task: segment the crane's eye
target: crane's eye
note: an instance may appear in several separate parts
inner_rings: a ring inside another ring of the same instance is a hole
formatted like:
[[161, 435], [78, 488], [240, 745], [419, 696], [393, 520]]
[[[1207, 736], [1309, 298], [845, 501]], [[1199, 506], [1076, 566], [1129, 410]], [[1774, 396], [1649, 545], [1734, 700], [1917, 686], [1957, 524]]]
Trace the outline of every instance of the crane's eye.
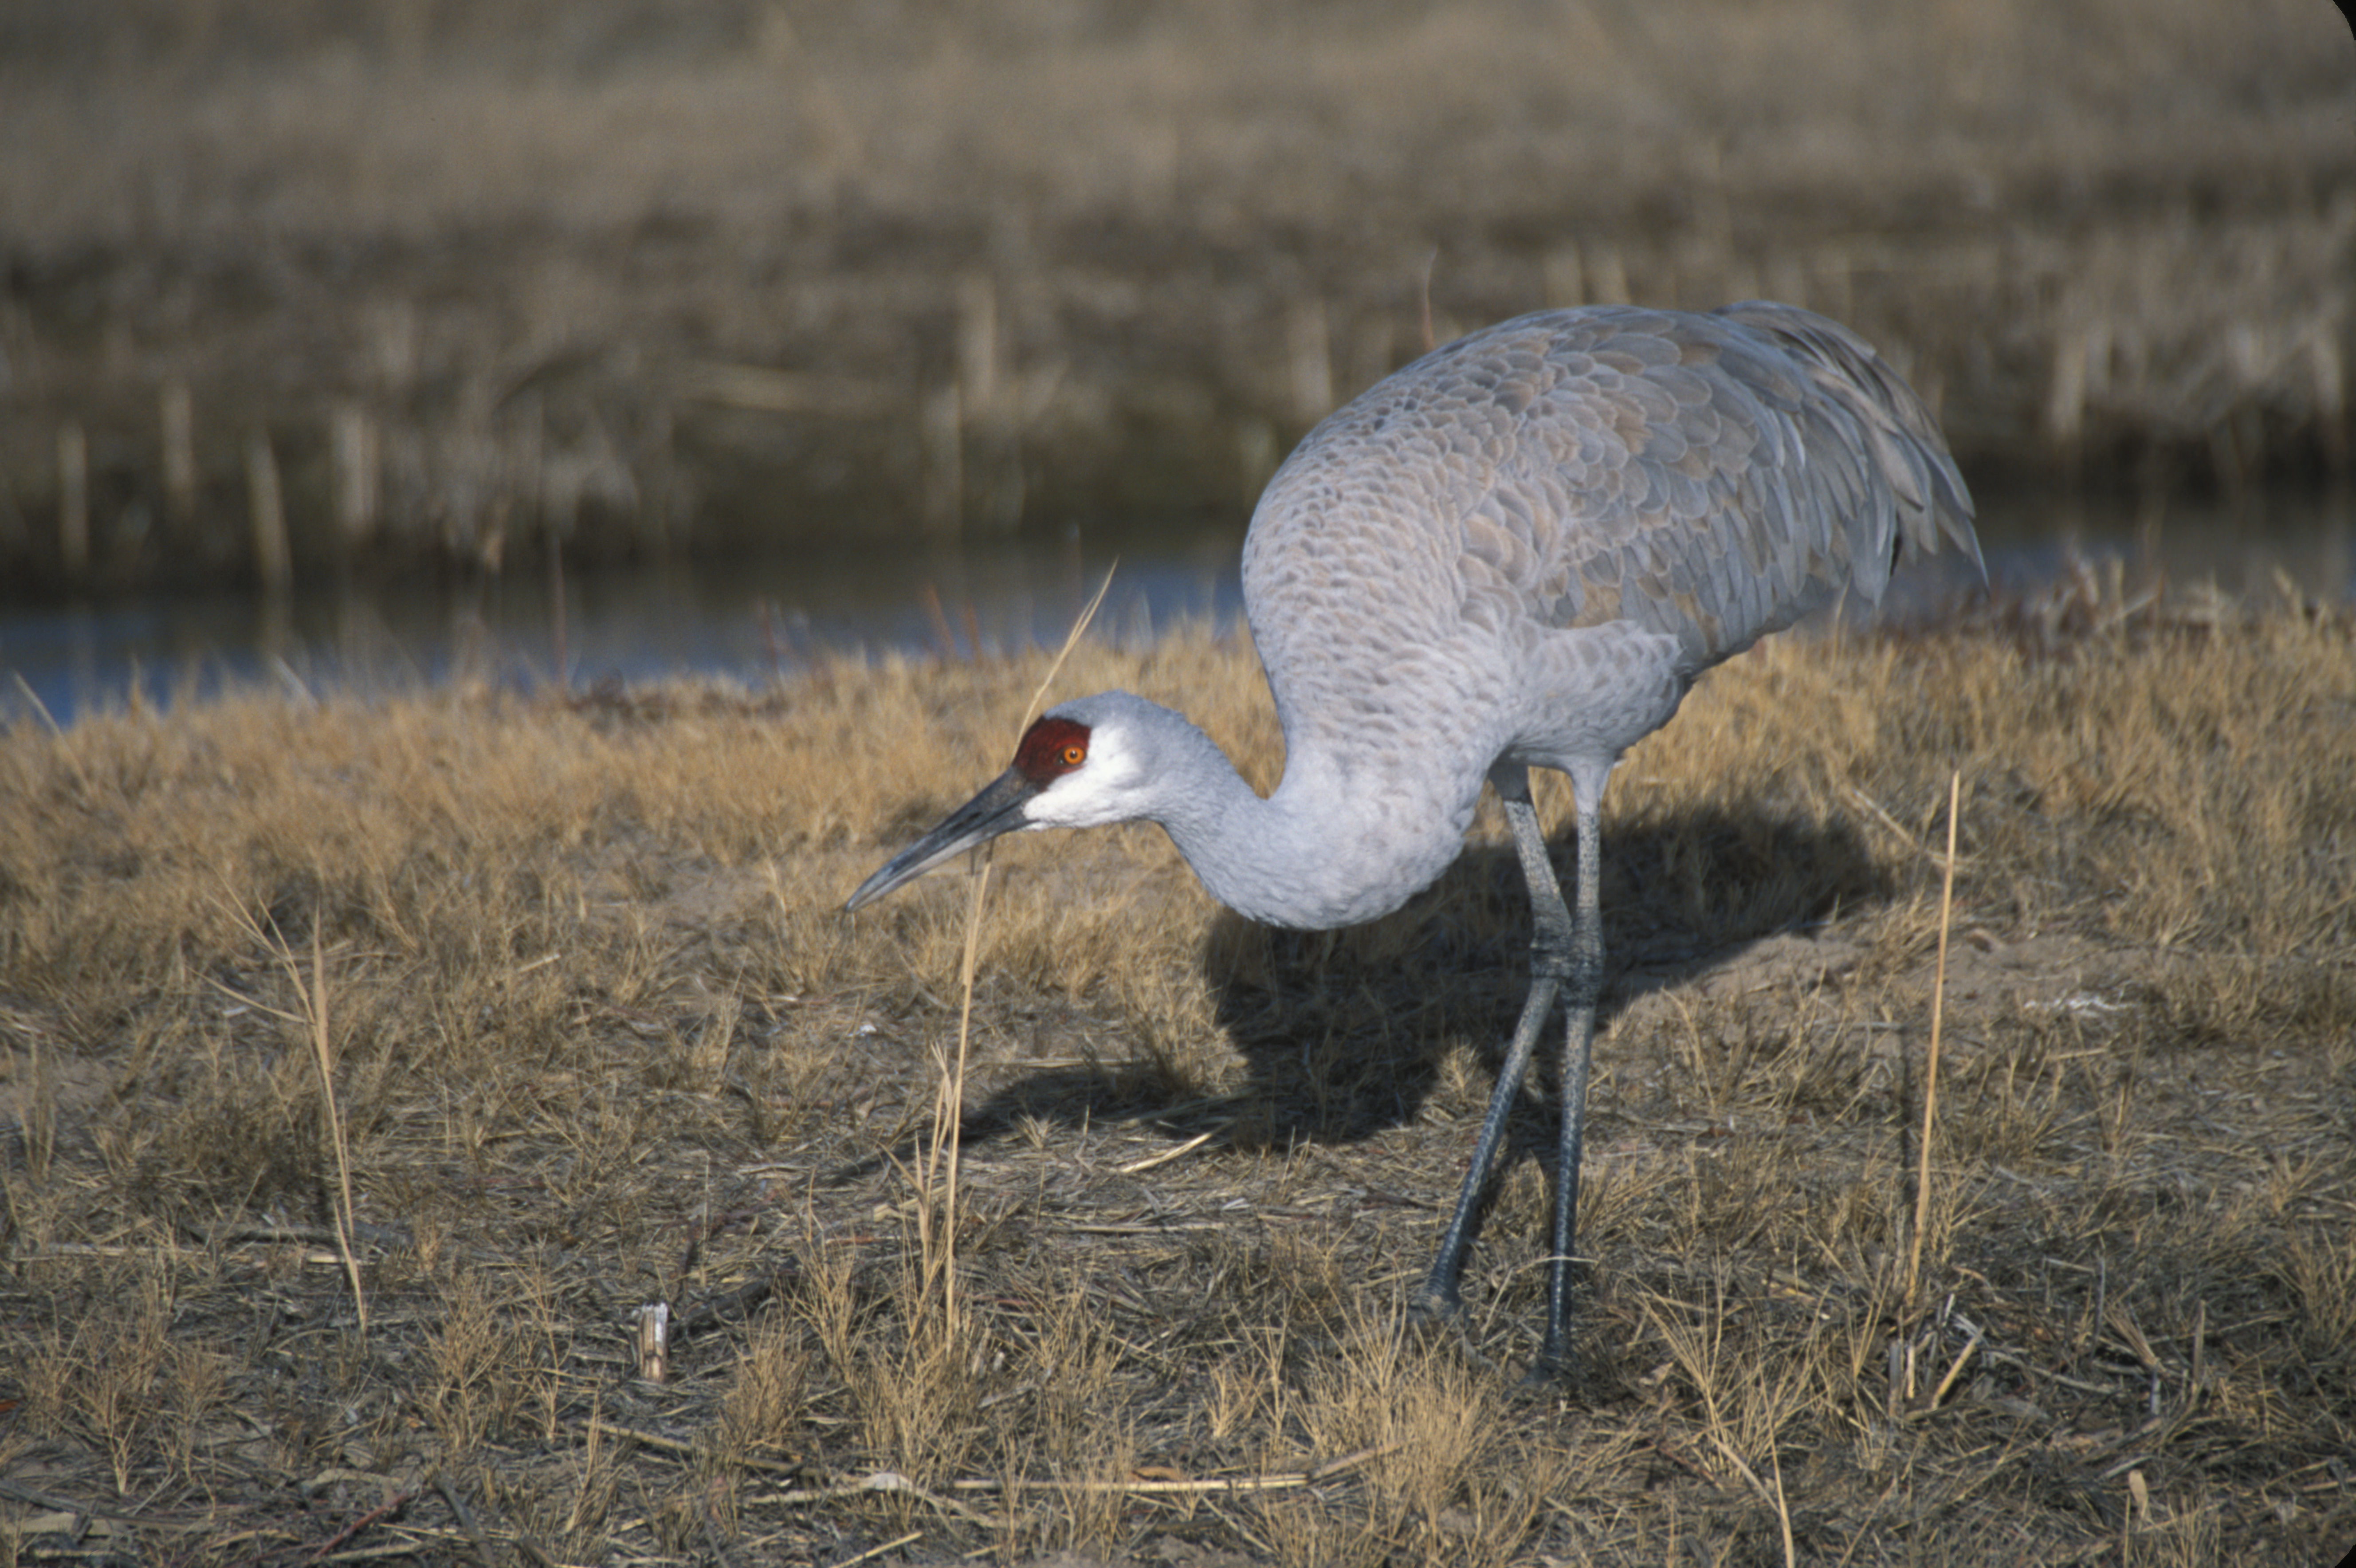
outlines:
[[1066, 745], [1061, 753], [1061, 759], [1066, 768], [1078, 768], [1086, 759], [1087, 754], [1085, 746], [1076, 743]]

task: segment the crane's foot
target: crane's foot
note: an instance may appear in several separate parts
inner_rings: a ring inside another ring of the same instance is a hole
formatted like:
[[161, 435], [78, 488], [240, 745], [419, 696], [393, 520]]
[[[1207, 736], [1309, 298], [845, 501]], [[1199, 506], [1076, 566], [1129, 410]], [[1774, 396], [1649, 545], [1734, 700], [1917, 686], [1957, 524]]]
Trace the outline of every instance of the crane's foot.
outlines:
[[1409, 1322], [1425, 1329], [1451, 1336], [1466, 1362], [1486, 1375], [1496, 1376], [1501, 1369], [1473, 1344], [1461, 1299], [1452, 1283], [1440, 1283], [1428, 1277], [1408, 1298]]
[[1552, 1391], [1573, 1380], [1578, 1371], [1579, 1361], [1566, 1334], [1560, 1343], [1549, 1343], [1530, 1364], [1520, 1380], [1524, 1388], [1531, 1392]]
[[1453, 1282], [1439, 1281], [1428, 1276], [1409, 1296], [1408, 1305], [1410, 1315], [1419, 1322], [1434, 1324], [1453, 1323], [1461, 1318], [1463, 1310], [1461, 1296]]

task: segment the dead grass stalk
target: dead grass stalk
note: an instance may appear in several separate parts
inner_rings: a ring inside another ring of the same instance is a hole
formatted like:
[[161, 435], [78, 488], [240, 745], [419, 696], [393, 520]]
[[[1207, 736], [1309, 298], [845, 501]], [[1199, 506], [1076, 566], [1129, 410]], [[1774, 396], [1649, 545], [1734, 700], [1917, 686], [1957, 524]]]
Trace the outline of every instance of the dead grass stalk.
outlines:
[[1924, 1059], [1921, 1135], [1919, 1139], [1916, 1198], [1901, 1314], [1911, 1318], [1916, 1307], [1922, 1254], [1931, 1222], [1933, 1145], [1949, 938], [1951, 929], [1957, 835], [1963, 780], [1959, 770], [1951, 777], [1945, 858], [1942, 878], [1936, 960], [1933, 981], [1929, 1037]]

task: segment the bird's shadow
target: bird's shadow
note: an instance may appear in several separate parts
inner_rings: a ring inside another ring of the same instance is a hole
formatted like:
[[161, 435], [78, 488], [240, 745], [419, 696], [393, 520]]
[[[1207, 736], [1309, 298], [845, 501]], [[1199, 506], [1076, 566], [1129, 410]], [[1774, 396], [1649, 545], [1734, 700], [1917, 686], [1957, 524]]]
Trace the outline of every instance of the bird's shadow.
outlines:
[[[1226, 1145], [1248, 1150], [1357, 1141], [1415, 1121], [1457, 1043], [1475, 1041], [1494, 1071], [1530, 985], [1529, 906], [1515, 852], [1505, 844], [1471, 847], [1433, 887], [1386, 918], [1334, 933], [1275, 930], [1222, 910], [1203, 948], [1204, 973], [1217, 993], [1216, 1017], [1247, 1062], [1248, 1083], [1237, 1092], [1205, 1099], [1183, 1069], [1149, 1052], [1089, 1067], [1045, 1069], [1008, 1082], [967, 1114], [960, 1134], [970, 1145], [1025, 1123], [1152, 1118], [1181, 1135], [1207, 1131]], [[1607, 977], [1598, 1026], [1648, 991], [1688, 982], [1695, 968], [1727, 964], [1761, 940], [1815, 923], [1834, 909], [1889, 897], [1891, 881], [1848, 824], [1761, 809], [1662, 811], [1607, 829], [1601, 865]], [[1577, 854], [1567, 822], [1551, 857], [1568, 895]], [[1542, 1047], [1543, 1086], [1552, 1094], [1554, 1052]], [[1558, 1005], [1548, 1037], [1558, 1038], [1563, 1016]]]

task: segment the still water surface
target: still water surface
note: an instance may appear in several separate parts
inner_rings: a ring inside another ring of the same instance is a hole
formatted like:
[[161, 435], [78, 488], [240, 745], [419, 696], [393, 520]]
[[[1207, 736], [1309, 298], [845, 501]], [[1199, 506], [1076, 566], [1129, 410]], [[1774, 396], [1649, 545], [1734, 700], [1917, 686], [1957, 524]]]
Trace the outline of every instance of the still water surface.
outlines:
[[[1192, 618], [1232, 625], [1240, 613], [1238, 523], [1182, 536], [1075, 530], [1059, 539], [679, 563], [571, 575], [562, 585], [561, 624], [552, 579], [539, 570], [455, 588], [391, 585], [305, 593], [274, 607], [252, 596], [149, 597], [0, 611], [0, 724], [44, 710], [57, 722], [123, 703], [134, 686], [159, 704], [257, 682], [304, 686], [437, 681], [459, 670], [523, 687], [550, 682], [560, 668], [575, 686], [696, 671], [758, 682], [789, 674], [817, 655], [849, 652], [1001, 650], [1056, 641], [1109, 566], [1119, 567], [1098, 628], [1125, 640]], [[2356, 529], [2347, 501], [2300, 496], [2228, 510], [2175, 508], [2155, 523], [2125, 509], [2058, 506], [2031, 498], [1984, 499], [1979, 529], [1996, 592], [2032, 593], [2076, 557], [2124, 561], [2132, 575], [2161, 570], [2174, 585], [2212, 581], [2226, 593], [2271, 596], [2278, 571], [2311, 596], [2356, 603]], [[1976, 586], [1951, 558], [1926, 563], [1896, 585], [1884, 613], [1916, 616]]]

